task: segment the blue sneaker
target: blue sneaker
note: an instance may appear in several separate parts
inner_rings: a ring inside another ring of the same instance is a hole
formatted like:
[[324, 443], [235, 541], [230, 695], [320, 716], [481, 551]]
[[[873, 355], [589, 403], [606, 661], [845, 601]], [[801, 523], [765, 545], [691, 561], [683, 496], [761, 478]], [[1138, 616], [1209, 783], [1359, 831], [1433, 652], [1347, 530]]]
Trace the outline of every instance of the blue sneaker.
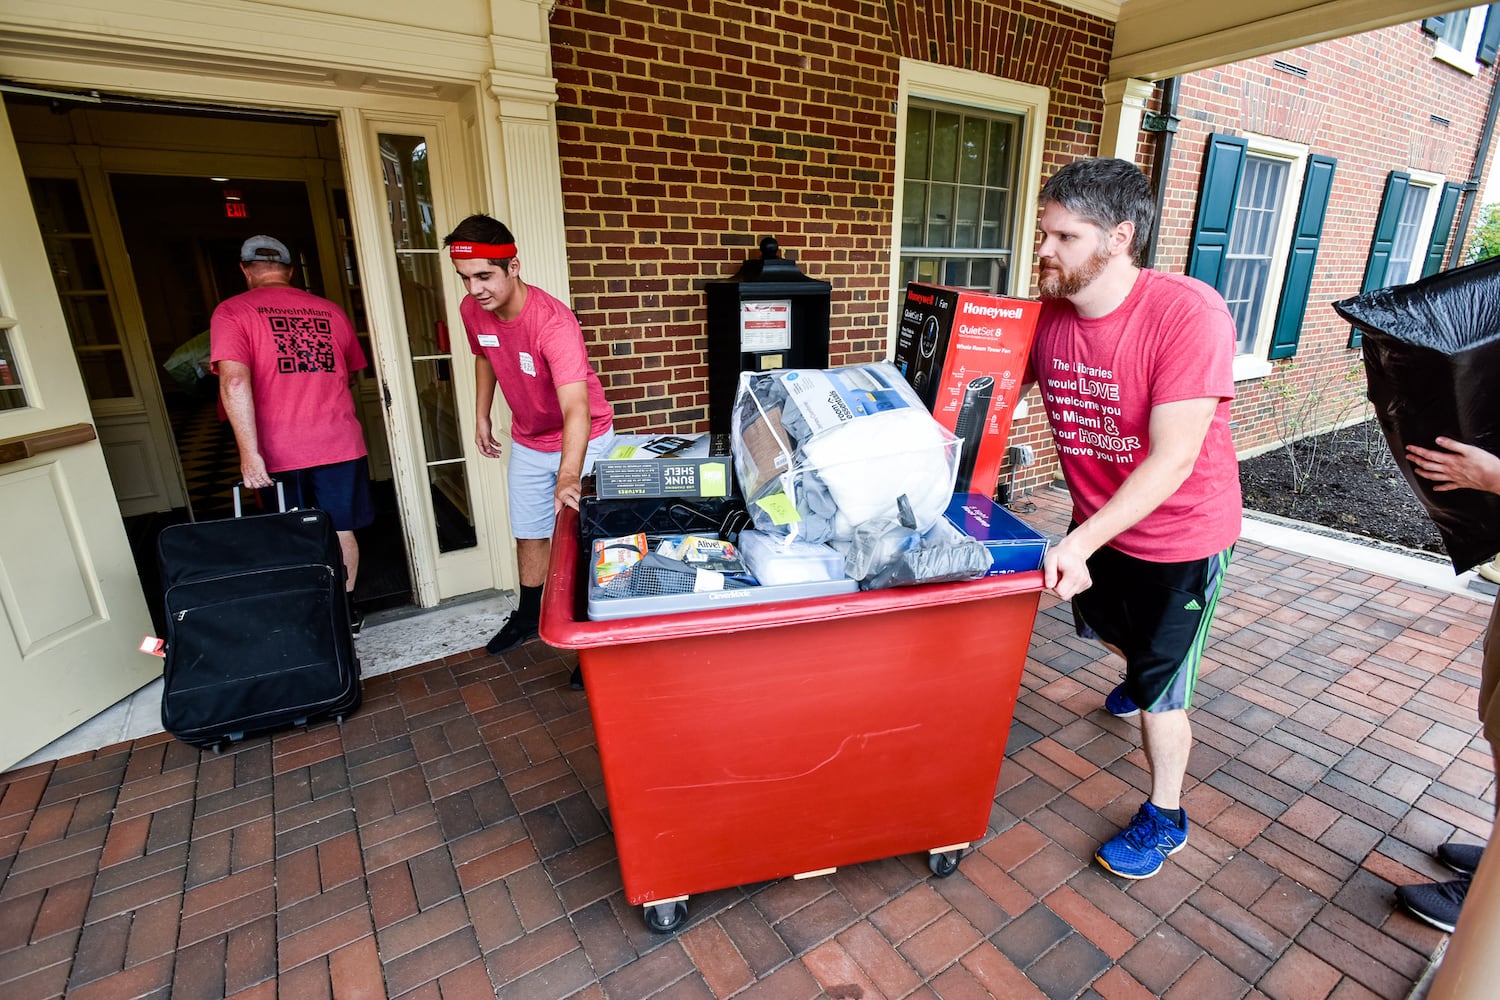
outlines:
[[1129, 825], [1096, 852], [1095, 859], [1107, 870], [1116, 875], [1131, 879], [1143, 879], [1156, 874], [1162, 867], [1166, 858], [1185, 847], [1188, 835], [1188, 824], [1185, 811], [1182, 828], [1177, 826], [1163, 815], [1148, 801], [1141, 806]]
[[1107, 696], [1105, 704], [1106, 710], [1115, 717], [1122, 718], [1131, 718], [1137, 716], [1140, 710], [1127, 693], [1123, 683], [1114, 688], [1112, 692]]

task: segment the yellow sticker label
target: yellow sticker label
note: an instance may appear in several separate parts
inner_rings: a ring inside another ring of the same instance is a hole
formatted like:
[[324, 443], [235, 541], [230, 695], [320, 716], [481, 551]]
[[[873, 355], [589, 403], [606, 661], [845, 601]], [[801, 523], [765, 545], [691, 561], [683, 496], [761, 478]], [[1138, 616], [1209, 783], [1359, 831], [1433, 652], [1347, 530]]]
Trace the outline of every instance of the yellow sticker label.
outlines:
[[609, 454], [607, 458], [613, 460], [621, 460], [631, 458], [638, 449], [632, 445], [617, 445]]
[[718, 463], [706, 463], [700, 467], [700, 495], [704, 497], [726, 497], [728, 493], [728, 484], [727, 465]]
[[783, 491], [766, 496], [755, 503], [771, 517], [773, 524], [780, 526], [800, 522], [801, 518], [790, 498]]

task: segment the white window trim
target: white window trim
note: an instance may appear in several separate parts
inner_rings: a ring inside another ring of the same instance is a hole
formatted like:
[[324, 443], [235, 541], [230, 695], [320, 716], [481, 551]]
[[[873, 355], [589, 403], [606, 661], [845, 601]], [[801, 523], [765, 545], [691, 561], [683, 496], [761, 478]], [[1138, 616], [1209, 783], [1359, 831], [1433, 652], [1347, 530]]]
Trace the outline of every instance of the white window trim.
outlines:
[[1461, 48], [1455, 48], [1441, 39], [1436, 39], [1434, 47], [1434, 58], [1450, 65], [1472, 76], [1478, 74], [1481, 68], [1477, 58], [1479, 45], [1489, 12], [1489, 4], [1469, 8], [1469, 16], [1466, 23], [1465, 34]]
[[1447, 179], [1442, 175], [1432, 172], [1408, 168], [1409, 179], [1408, 194], [1411, 187], [1421, 187], [1429, 190], [1423, 213], [1417, 225], [1418, 241], [1414, 249], [1408, 274], [1398, 278], [1387, 273], [1385, 284], [1389, 285], [1409, 283], [1418, 279], [1431, 246], [1432, 232], [1435, 221], [1442, 187]]
[[1267, 357], [1284, 283], [1303, 185], [1309, 149], [1307, 145], [1253, 133], [1246, 133], [1247, 155], [1284, 160], [1290, 165], [1274, 242], [1265, 302], [1250, 341], [1252, 350], [1235, 356], [1233, 370], [1235, 382], [1268, 376], [1274, 368]]
[[[1049, 94], [1048, 88], [1007, 80], [972, 71], [901, 58], [896, 115], [896, 177], [890, 237], [891, 256], [889, 262], [890, 286], [887, 345], [887, 357], [892, 356], [904, 290], [900, 277], [901, 222], [903, 215], [905, 128], [910, 100], [929, 100], [971, 107], [983, 112], [1011, 113], [1023, 119], [1021, 148], [1018, 152], [1017, 206], [1036, 206], [1042, 184], [1041, 163]], [[1026, 220], [1036, 216], [1023, 210], [1015, 237], [1008, 287], [1001, 294], [1025, 298], [1031, 286], [1035, 241], [1033, 232], [1026, 231]]]

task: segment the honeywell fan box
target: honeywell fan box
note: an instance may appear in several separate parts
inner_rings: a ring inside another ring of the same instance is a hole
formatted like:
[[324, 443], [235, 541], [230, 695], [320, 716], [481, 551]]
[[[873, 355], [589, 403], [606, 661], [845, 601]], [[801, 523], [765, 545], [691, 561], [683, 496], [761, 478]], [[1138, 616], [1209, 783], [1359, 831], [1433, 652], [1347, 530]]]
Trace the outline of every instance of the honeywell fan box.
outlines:
[[963, 441], [955, 490], [993, 495], [1006, 448], [1015, 406], [1019, 401], [1025, 366], [1040, 308], [1038, 302], [937, 285], [909, 283], [902, 307], [894, 363], [938, 420]]

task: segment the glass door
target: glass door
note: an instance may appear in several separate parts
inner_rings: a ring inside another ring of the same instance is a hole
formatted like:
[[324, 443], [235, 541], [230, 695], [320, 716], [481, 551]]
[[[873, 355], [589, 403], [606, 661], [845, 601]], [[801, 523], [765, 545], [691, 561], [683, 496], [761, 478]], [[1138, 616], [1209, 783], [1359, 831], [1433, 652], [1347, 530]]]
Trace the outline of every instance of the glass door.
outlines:
[[378, 136], [381, 170], [387, 202], [410, 369], [420, 425], [426, 483], [430, 493], [439, 553], [476, 547], [477, 535], [455, 384], [444, 288], [445, 269], [434, 206], [429, 142], [426, 136], [380, 132]]

